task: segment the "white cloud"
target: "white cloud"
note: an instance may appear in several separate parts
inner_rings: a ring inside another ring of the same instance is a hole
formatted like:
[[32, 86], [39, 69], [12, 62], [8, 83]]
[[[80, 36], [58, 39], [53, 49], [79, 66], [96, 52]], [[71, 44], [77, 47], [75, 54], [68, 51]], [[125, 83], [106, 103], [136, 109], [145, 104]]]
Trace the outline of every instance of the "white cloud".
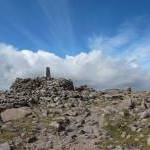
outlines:
[[[135, 87], [133, 88], [138, 89], [146, 89], [150, 88], [150, 83], [149, 85], [150, 77], [150, 37], [149, 31], [147, 27], [143, 28], [142, 33], [136, 25], [137, 21], [132, 24], [128, 23], [122, 25], [117, 35], [110, 37], [97, 36], [90, 38], [90, 42], [91, 51], [88, 53], [82, 52], [75, 56], [70, 56], [66, 55], [66, 57], [62, 58], [53, 53], [41, 50], [34, 52], [30, 50], [19, 50], [10, 45], [4, 44], [0, 44], [0, 89], [7, 88], [14, 81], [16, 77], [31, 77], [42, 76], [44, 75], [46, 66], [50, 66], [53, 77], [61, 77], [70, 78], [77, 84], [86, 84], [93, 87], [102, 89], [107, 88], [123, 88], [127, 86]], [[139, 18], [137, 22], [142, 22]]]
[[149, 72], [145, 73], [138, 65], [136, 61], [130, 61], [126, 58], [119, 57], [117, 58], [113, 58], [109, 56], [104, 55], [101, 50], [93, 50], [87, 54], [83, 52], [75, 56], [67, 56], [64, 58], [59, 57], [52, 53], [40, 50], [36, 52], [33, 52], [29, 50], [18, 50], [12, 46], [5, 44], [0, 44], [0, 89], [7, 88], [13, 82], [16, 77], [33, 77], [40, 76], [44, 75], [45, 67], [50, 65], [52, 72], [53, 77], [63, 77], [70, 78], [79, 84], [87, 84], [93, 87], [100, 88], [112, 88], [121, 87], [132, 86], [136, 88], [145, 88], [150, 87], [147, 83], [150, 79]]

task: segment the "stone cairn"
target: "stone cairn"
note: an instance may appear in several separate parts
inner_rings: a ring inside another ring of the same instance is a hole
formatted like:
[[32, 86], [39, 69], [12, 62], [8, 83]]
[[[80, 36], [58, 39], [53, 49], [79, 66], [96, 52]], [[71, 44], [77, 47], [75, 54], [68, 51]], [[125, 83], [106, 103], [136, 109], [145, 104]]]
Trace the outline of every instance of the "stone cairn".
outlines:
[[0, 93], [0, 112], [6, 109], [17, 107], [30, 106], [31, 106], [38, 103], [42, 96], [43, 98], [45, 94], [46, 92], [47, 97], [51, 97], [53, 94], [53, 92], [57, 90], [57, 91], [61, 92], [64, 90], [66, 90], [73, 91], [74, 89], [73, 81], [62, 78], [59, 79], [51, 78], [50, 69], [49, 67], [46, 67], [46, 77], [38, 77], [33, 79], [31, 78], [21, 79], [23, 78], [17, 78], [8, 91]]

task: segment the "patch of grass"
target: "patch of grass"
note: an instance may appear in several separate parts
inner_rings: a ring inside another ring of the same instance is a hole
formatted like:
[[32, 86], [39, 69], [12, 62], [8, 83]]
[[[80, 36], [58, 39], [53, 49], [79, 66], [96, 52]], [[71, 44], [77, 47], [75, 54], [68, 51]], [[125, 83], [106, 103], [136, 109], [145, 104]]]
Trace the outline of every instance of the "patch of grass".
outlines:
[[6, 142], [7, 141], [12, 140], [13, 136], [11, 132], [7, 131], [0, 131], [0, 143]]
[[[105, 139], [100, 143], [100, 145], [104, 145], [100, 147], [104, 149], [108, 149], [107, 146], [110, 145], [115, 145], [113, 146], [119, 145], [123, 147], [123, 148], [125, 147], [130, 149], [134, 148], [138, 148], [140, 147], [145, 150], [149, 150], [150, 148], [147, 144], [148, 135], [150, 135], [150, 129], [148, 128], [142, 128], [141, 131], [137, 132], [138, 131], [133, 131], [127, 126], [131, 123], [132, 123], [135, 118], [136, 117], [131, 116], [127, 117], [116, 115], [116, 118], [114, 119], [115, 116], [109, 115], [105, 115], [105, 118], [104, 129], [107, 131], [111, 138]], [[125, 136], [122, 137], [121, 135], [123, 132], [126, 133]], [[139, 136], [142, 135], [144, 136]]]
[[20, 120], [17, 122], [18, 127], [18, 131], [20, 134], [20, 136], [23, 132], [24, 134], [24, 138], [26, 138], [33, 135], [35, 132], [35, 128], [32, 123], [30, 119], [25, 118]]
[[49, 126], [53, 119], [50, 117], [45, 117], [47, 118], [40, 119], [40, 123], [41, 122], [43, 127], [45, 128], [49, 128]]

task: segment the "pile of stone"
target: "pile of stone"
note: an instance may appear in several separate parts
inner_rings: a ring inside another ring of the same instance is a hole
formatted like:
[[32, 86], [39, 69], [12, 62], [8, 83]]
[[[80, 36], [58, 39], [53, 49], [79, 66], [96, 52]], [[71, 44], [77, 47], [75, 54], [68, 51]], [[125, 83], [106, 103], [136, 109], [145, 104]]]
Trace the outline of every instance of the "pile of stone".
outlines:
[[62, 79], [48, 79], [45, 77], [41, 77], [43, 78], [30, 79], [32, 78], [25, 79], [17, 78], [8, 91], [0, 93], [0, 110], [3, 110], [7, 108], [19, 107], [26, 106], [30, 106], [39, 102], [39, 100], [45, 98], [53, 96], [55, 95], [53, 94], [59, 91], [61, 94], [61, 91], [72, 91], [74, 90], [73, 81], [60, 78]]
[[48, 79], [45, 77], [41, 77], [43, 78], [30, 79], [32, 78], [25, 79], [17, 78], [10, 88], [10, 92], [17, 93], [27, 92], [26, 94], [30, 93], [31, 94], [35, 91], [41, 89], [45, 90], [46, 89], [51, 89], [55, 88], [56, 89], [60, 89], [60, 88], [64, 90], [74, 90], [73, 82], [70, 80], [62, 79], [64, 78], [56, 79], [52, 78]]
[[97, 150], [101, 149], [119, 150], [138, 150], [150, 149], [150, 92], [136, 92], [128, 88], [124, 90], [116, 89], [110, 89], [102, 91], [98, 91], [88, 87], [85, 85], [78, 87], [74, 87], [73, 82], [64, 78], [59, 79], [51, 78], [49, 70], [46, 77], [40, 77], [33, 79], [30, 78], [26, 79], [17, 78], [8, 91], [0, 91], [0, 114], [1, 118], [0, 123], [0, 149], [25, 149], [50, 150], [48, 149], [57, 150], [81, 150], [79, 149], [88, 150]]

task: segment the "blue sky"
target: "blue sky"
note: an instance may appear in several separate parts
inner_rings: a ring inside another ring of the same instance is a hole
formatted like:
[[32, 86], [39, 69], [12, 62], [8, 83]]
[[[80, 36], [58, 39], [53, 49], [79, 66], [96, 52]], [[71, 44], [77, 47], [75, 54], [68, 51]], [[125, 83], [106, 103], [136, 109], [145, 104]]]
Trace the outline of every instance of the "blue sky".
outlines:
[[77, 54], [82, 51], [89, 51], [89, 38], [96, 36], [108, 36], [110, 37], [116, 35], [121, 25], [125, 22], [132, 21], [134, 18], [142, 16], [150, 16], [150, 1], [148, 0], [96, 0], [0, 0], [0, 42], [3, 42], [11, 44], [21, 49], [29, 49], [36, 50], [40, 49], [49, 50], [56, 53], [57, 55], [62, 56], [68, 54], [73, 55]]
[[123, 88], [127, 86], [130, 86], [136, 89], [149, 89], [150, 73], [149, 69], [150, 67], [150, 0], [69, 0], [0, 0], [0, 84], [0, 89], [8, 88], [10, 84], [14, 81], [16, 77], [31, 77], [42, 76], [44, 73], [43, 67], [50, 66], [54, 77], [60, 77], [71, 78], [76, 84], [87, 84], [93, 87], [102, 89], [107, 88]]

